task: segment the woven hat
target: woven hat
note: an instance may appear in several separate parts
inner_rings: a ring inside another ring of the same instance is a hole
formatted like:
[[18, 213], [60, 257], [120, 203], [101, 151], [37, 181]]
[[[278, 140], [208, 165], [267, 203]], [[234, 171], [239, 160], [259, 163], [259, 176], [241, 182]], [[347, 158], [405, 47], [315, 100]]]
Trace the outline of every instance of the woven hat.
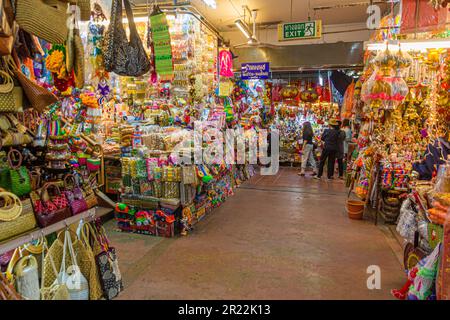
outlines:
[[336, 119], [330, 119], [329, 121], [329, 125], [332, 126], [338, 126], [339, 124], [338, 120]]

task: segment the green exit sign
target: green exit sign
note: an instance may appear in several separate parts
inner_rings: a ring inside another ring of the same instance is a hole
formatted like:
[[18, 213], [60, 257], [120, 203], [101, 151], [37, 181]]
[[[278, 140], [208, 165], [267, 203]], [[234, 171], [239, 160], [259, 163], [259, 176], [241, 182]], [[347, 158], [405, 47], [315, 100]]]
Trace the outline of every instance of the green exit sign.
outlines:
[[315, 21], [302, 22], [288, 23], [278, 24], [278, 35], [279, 41], [299, 40], [303, 39], [307, 39], [320, 38], [322, 35], [322, 20], [313, 20]]

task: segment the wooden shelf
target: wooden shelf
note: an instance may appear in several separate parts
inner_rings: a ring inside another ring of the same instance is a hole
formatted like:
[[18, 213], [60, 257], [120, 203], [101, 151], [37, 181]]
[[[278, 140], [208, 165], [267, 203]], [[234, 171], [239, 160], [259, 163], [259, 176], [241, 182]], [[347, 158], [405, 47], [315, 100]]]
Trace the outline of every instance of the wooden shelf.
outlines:
[[100, 207], [96, 207], [86, 211], [82, 213], [71, 217], [57, 223], [41, 229], [36, 229], [12, 239], [7, 240], [1, 243], [0, 244], [0, 255], [10, 251], [22, 245], [30, 242], [39, 238], [40, 237], [45, 236], [63, 229], [67, 226], [71, 225], [78, 222], [83, 219], [89, 221], [95, 218], [101, 217], [113, 211], [114, 210], [110, 208]]

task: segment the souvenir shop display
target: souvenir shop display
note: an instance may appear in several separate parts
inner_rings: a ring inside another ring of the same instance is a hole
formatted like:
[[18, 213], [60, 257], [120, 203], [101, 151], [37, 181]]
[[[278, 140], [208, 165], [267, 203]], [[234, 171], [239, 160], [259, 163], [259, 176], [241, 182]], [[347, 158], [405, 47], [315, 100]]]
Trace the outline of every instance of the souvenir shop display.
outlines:
[[[448, 73], [448, 49], [432, 48], [421, 50], [403, 50], [401, 42], [414, 37], [397, 28], [400, 17], [382, 21], [387, 24], [389, 31], [379, 31], [374, 36], [374, 40], [391, 40], [402, 39], [396, 49], [389, 46], [389, 42], [378, 52], [366, 51], [366, 66], [362, 76], [346, 93], [345, 113], [361, 122], [358, 139], [358, 148], [354, 151], [348, 170], [350, 190], [365, 203], [365, 217], [373, 213], [377, 224], [379, 215], [384, 223], [396, 225], [395, 229], [404, 240], [404, 263], [407, 279], [402, 288], [392, 290], [393, 296], [399, 299], [420, 300], [449, 299], [442, 284], [449, 279], [445, 270], [445, 254], [442, 250], [449, 241], [444, 231], [448, 221], [448, 156], [448, 117], [447, 113], [449, 80]], [[431, 43], [440, 36], [437, 32], [420, 33]]]
[[[130, 153], [123, 154], [121, 160], [121, 194], [115, 210], [117, 224], [119, 229], [126, 232], [132, 232], [167, 237], [172, 237], [180, 233], [185, 235], [192, 230], [193, 225], [213, 209], [225, 201], [227, 197], [233, 194], [233, 187], [248, 179], [253, 173], [253, 169], [248, 166], [225, 165], [225, 163], [210, 165], [177, 165], [176, 160], [177, 155], [173, 148], [183, 142], [190, 141], [191, 130], [172, 127], [139, 126], [142, 136], [141, 143]], [[247, 173], [243, 176], [235, 177], [235, 173], [245, 169]], [[134, 135], [137, 128], [129, 129], [130, 134]], [[188, 148], [183, 151], [191, 153], [191, 143]]]
[[[123, 290], [117, 258], [98, 217], [113, 210], [98, 207], [97, 194], [103, 186], [103, 152], [93, 133], [98, 132], [101, 103], [100, 96], [90, 87], [85, 85], [85, 55], [89, 54], [83, 43], [86, 34], [82, 34], [76, 16], [69, 17], [73, 23], [67, 24], [70, 13], [68, 1], [54, 1], [55, 5], [49, 5], [44, 1], [33, 2], [22, 0], [16, 2], [16, 16], [9, 21], [19, 28], [13, 36], [21, 37], [8, 52], [2, 53], [0, 64], [2, 113], [0, 117], [1, 143], [0, 155], [3, 161], [0, 167], [0, 256], [2, 263], [0, 299], [53, 300], [67, 299], [74, 300], [113, 299]], [[72, 3], [80, 8], [81, 21], [89, 20], [91, 13], [89, 0], [83, 0]], [[81, 288], [75, 289], [67, 284], [78, 271], [77, 278], [81, 280]], [[97, 78], [100, 84], [107, 85], [104, 81], [108, 76], [105, 72]], [[1, 3], [2, 17], [6, 6], [11, 4], [9, 0]], [[97, 3], [92, 14], [98, 20], [99, 11]], [[91, 232], [73, 232], [83, 226]], [[98, 70], [103, 65], [103, 61], [95, 66]], [[118, 36], [114, 42], [117, 49]]]

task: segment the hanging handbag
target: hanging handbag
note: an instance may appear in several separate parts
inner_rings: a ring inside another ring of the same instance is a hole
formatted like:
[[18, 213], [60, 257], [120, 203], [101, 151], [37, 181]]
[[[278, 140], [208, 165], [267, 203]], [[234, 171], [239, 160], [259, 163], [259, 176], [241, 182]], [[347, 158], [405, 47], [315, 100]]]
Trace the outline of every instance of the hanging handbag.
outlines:
[[75, 86], [80, 89], [83, 88], [85, 80], [85, 75], [84, 70], [85, 72], [84, 57], [84, 48], [80, 34], [79, 28], [75, 28], [73, 31], [74, 32], [73, 36], [74, 56], [74, 67], [73, 65]]
[[[45, 242], [44, 245], [44, 249], [42, 252], [42, 263], [41, 286], [41, 300], [70, 300], [70, 296], [69, 291], [66, 284], [60, 281], [54, 259], [54, 250], [50, 251]], [[53, 282], [51, 284], [47, 284], [47, 279], [53, 279]], [[47, 254], [44, 253], [47, 252]]]
[[70, 19], [71, 21], [70, 26], [71, 26], [68, 31], [68, 36], [66, 41], [65, 50], [65, 58], [66, 69], [69, 74], [73, 69], [74, 65], [74, 31], [73, 26], [75, 23], [75, 16], [71, 14]]
[[97, 240], [101, 247], [101, 251], [96, 256], [96, 260], [99, 270], [100, 278], [105, 298], [110, 300], [118, 296], [121, 291], [123, 291], [122, 277], [120, 271], [116, 254], [114, 248], [110, 247], [104, 228], [101, 226], [94, 226]]
[[29, 300], [40, 300], [40, 292], [38, 270], [38, 264], [36, 259], [33, 255], [29, 255], [19, 259], [19, 261], [15, 264], [14, 268], [15, 284], [17, 291], [24, 299]]
[[[129, 0], [117, 0], [113, 0], [112, 4], [110, 24], [105, 35], [103, 52], [105, 71], [112, 72], [122, 76], [130, 76], [137, 77], [146, 74], [150, 69], [151, 64], [144, 49], [143, 45], [136, 28], [133, 17], [132, 9]], [[128, 41], [122, 20], [122, 1], [125, 7], [130, 33], [130, 41]]]
[[30, 33], [53, 44], [62, 44], [66, 41], [68, 29], [67, 26], [67, 4], [63, 2], [55, 0], [16, 0], [16, 20], [20, 27]]
[[92, 192], [88, 193], [86, 192], [85, 200], [88, 208], [90, 208], [89, 209], [97, 206], [98, 204], [98, 200], [96, 195], [94, 191], [92, 189]]
[[99, 271], [96, 264], [95, 256], [102, 252], [102, 248], [95, 236], [95, 232], [93, 228], [89, 222], [85, 222], [81, 228], [81, 236], [80, 240], [86, 249], [89, 262], [92, 266], [90, 275], [89, 279], [90, 295], [90, 300], [100, 300], [103, 296], [103, 291], [100, 279]]
[[[57, 184], [53, 183], [46, 183], [37, 196], [37, 192], [32, 192], [31, 196], [33, 200], [33, 205], [36, 216], [39, 224], [42, 228], [47, 226], [58, 222], [70, 217], [71, 215], [70, 209], [66, 198], [64, 194], [62, 194]], [[51, 187], [56, 190], [56, 195], [51, 200], [48, 190]]]
[[[30, 177], [27, 168], [24, 166], [22, 166], [22, 159], [23, 159], [22, 155], [19, 151], [15, 149], [11, 149], [8, 154], [8, 160], [10, 167], [9, 173], [11, 182], [10, 191], [15, 194], [19, 197], [29, 194], [31, 191], [31, 186]], [[17, 164], [14, 164], [15, 160], [14, 159], [14, 154], [18, 155]]]
[[7, 61], [9, 68], [10, 72], [12, 72], [19, 82], [23, 89], [23, 91], [33, 108], [42, 113], [48, 106], [57, 102], [58, 98], [44, 87], [39, 85], [35, 82], [22, 73], [16, 66], [12, 57], [8, 57]]
[[[87, 211], [88, 207], [85, 199], [84, 199], [82, 191], [80, 187], [76, 182], [73, 175], [69, 174], [64, 179], [64, 183], [65, 189], [64, 193], [69, 203], [71, 209], [72, 215], [76, 215], [83, 212]], [[68, 180], [72, 180], [72, 187], [69, 186]]]
[[[67, 285], [70, 298], [70, 300], [89, 300], [89, 285], [87, 280], [80, 270], [74, 250], [72, 240], [72, 236], [69, 230], [67, 228], [64, 232], [64, 244], [63, 253], [60, 271], [56, 280], [60, 283], [64, 283]], [[66, 258], [69, 254], [71, 261], [69, 268], [66, 268]], [[74, 239], [77, 235], [73, 235]]]
[[6, 240], [34, 229], [38, 226], [32, 209], [29, 205], [30, 205], [29, 199], [22, 202], [17, 196], [9, 192], [0, 192], [0, 198], [4, 200], [0, 209], [0, 241]]
[[4, 83], [0, 84], [0, 112], [19, 112], [23, 111], [22, 105], [23, 101], [22, 100], [22, 96], [21, 87], [15, 87], [14, 82], [12, 78], [9, 73], [2, 70], [0, 70], [0, 77], [3, 79]]

